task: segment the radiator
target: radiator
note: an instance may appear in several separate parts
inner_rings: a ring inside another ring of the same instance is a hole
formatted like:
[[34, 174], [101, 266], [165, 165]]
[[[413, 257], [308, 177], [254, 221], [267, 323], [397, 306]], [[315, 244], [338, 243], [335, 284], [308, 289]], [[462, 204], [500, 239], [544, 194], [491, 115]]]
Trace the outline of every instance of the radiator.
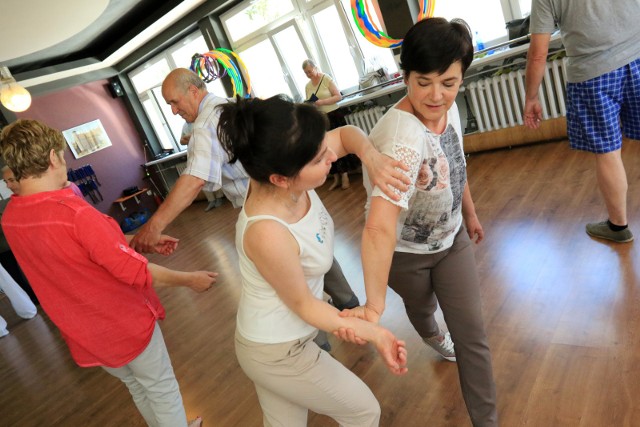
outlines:
[[348, 124], [356, 126], [360, 128], [368, 134], [369, 134], [377, 122], [385, 113], [387, 108], [379, 106], [374, 106], [376, 107], [371, 107], [364, 110], [355, 112], [348, 115], [344, 117]]
[[[521, 69], [493, 77], [486, 78], [470, 83], [465, 87], [466, 95], [477, 123], [479, 132], [482, 132], [523, 125], [523, 111], [525, 99], [525, 70]], [[543, 113], [543, 119], [555, 118], [566, 115], [565, 99], [566, 91], [566, 58], [561, 58], [547, 63], [539, 94]]]
[[186, 168], [186, 162], [182, 162], [175, 165], [175, 168], [178, 174], [178, 175], [182, 175], [182, 174]]

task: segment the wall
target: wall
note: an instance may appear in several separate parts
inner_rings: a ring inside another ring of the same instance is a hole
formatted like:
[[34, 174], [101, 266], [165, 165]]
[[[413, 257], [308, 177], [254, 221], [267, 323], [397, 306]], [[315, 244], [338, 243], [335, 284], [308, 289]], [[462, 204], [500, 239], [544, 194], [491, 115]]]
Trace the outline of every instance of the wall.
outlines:
[[113, 145], [78, 159], [67, 149], [64, 156], [68, 167], [74, 169], [87, 164], [91, 165], [102, 185], [99, 188], [104, 200], [93, 205], [89, 195], [84, 198], [100, 211], [114, 217], [118, 222], [131, 213], [144, 207], [155, 210], [153, 198], [144, 194], [139, 197], [141, 204], [137, 206], [134, 200], [125, 202], [126, 212], [122, 211], [119, 205], [112, 202], [121, 196], [123, 189], [136, 185], [141, 189], [150, 185], [143, 180], [144, 171], [141, 165], [145, 163], [143, 145], [121, 98], [113, 98], [109, 92], [107, 80], [100, 80], [45, 95], [35, 97], [30, 108], [24, 112], [16, 114], [18, 118], [27, 118], [40, 120], [50, 126], [62, 131], [94, 120], [99, 119]]

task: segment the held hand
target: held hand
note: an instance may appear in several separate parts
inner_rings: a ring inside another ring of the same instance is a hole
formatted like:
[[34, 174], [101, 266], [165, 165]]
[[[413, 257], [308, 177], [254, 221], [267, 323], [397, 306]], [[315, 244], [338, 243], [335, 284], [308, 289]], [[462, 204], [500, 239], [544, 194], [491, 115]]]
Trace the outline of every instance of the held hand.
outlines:
[[375, 344], [377, 350], [383, 359], [390, 372], [396, 375], [403, 375], [408, 372], [408, 368], [406, 367], [407, 357], [406, 345], [404, 341], [397, 340], [391, 332], [381, 327], [377, 338]]
[[484, 239], [484, 232], [482, 227], [476, 215], [472, 218], [465, 218], [465, 226], [470, 239], [473, 241], [475, 237], [475, 243], [478, 244]]
[[542, 110], [539, 99], [525, 101], [524, 116], [524, 123], [528, 128], [533, 129], [538, 129], [540, 125], [542, 118]]
[[365, 320], [376, 324], [380, 321], [381, 314], [371, 307], [366, 304], [364, 306], [360, 306], [350, 309], [345, 309], [339, 312], [339, 317], [356, 317], [360, 319]]
[[371, 183], [372, 186], [377, 186], [389, 197], [393, 200], [400, 200], [400, 196], [395, 190], [402, 192], [407, 191], [411, 182], [409, 178], [406, 174], [408, 167], [403, 163], [388, 156], [376, 152], [378, 154], [373, 157], [368, 170]]
[[219, 273], [207, 271], [196, 271], [190, 273], [190, 280], [186, 284], [186, 286], [191, 288], [194, 291], [200, 293], [209, 290], [214, 283], [216, 283], [218, 274]]
[[159, 231], [154, 231], [151, 226], [149, 222], [146, 222], [141, 228], [139, 232], [135, 234], [129, 244], [132, 248], [138, 252], [143, 253], [151, 253], [155, 252], [156, 246], [160, 243], [161, 235]]
[[343, 341], [353, 343], [359, 345], [363, 345], [367, 343], [367, 341], [361, 338], [357, 337], [354, 330], [350, 328], [340, 328], [337, 330], [333, 331], [333, 335], [337, 338]]
[[166, 256], [170, 255], [176, 250], [178, 245], [179, 239], [166, 235], [161, 235], [159, 242], [155, 246], [154, 253], [160, 254]]

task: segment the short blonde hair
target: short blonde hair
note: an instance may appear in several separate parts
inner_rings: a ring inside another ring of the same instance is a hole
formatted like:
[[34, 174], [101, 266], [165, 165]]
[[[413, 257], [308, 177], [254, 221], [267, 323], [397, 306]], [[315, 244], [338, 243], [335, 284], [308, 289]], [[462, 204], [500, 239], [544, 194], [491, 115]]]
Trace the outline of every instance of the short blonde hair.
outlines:
[[48, 126], [37, 120], [21, 119], [4, 128], [0, 136], [0, 153], [6, 164], [14, 173], [16, 181], [26, 177], [40, 177], [49, 167], [49, 155], [52, 149], [57, 153], [64, 150], [66, 146], [65, 140], [61, 132]]

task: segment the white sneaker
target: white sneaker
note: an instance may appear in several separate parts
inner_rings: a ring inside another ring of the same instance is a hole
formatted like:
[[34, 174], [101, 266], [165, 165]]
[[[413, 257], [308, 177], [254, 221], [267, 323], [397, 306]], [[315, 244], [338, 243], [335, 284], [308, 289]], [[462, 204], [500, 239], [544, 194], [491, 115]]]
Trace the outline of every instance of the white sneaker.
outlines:
[[456, 360], [454, 348], [454, 344], [448, 331], [444, 335], [440, 334], [429, 338], [423, 338], [424, 342], [439, 353], [445, 359], [452, 362], [456, 362]]
[[9, 334], [9, 332], [5, 327], [4, 329], [0, 329], [0, 337], [3, 337]]

